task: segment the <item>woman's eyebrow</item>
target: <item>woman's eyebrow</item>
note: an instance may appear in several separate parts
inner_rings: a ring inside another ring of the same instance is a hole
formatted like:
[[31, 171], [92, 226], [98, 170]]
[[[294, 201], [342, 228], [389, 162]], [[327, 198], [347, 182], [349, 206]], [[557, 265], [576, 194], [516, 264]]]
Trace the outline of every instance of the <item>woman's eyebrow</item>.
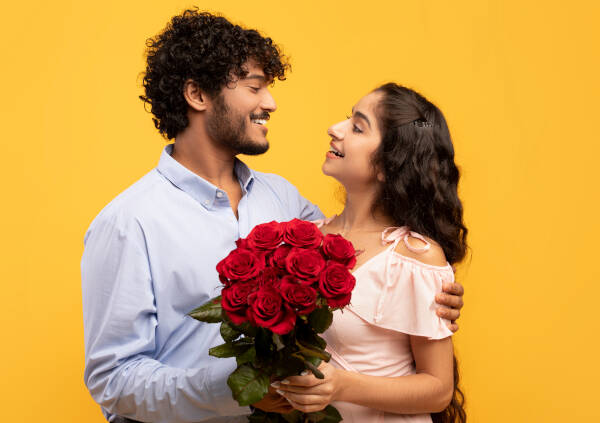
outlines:
[[365, 120], [371, 130], [371, 127], [370, 122], [366, 115], [359, 111], [354, 111], [356, 110], [352, 109], [353, 115], [364, 120]]

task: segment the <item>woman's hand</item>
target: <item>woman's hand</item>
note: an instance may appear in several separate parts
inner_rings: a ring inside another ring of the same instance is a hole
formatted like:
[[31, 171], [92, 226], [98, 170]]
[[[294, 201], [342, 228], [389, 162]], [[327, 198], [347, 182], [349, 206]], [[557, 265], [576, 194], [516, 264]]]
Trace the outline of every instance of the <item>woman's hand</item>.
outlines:
[[324, 379], [319, 379], [309, 372], [302, 372], [307, 375], [295, 376], [291, 376], [280, 382], [273, 382], [271, 385], [276, 388], [278, 393], [288, 400], [289, 403], [296, 409], [306, 413], [320, 411], [333, 401], [337, 400], [341, 389], [341, 371], [328, 363], [322, 362], [318, 369], [325, 375]]

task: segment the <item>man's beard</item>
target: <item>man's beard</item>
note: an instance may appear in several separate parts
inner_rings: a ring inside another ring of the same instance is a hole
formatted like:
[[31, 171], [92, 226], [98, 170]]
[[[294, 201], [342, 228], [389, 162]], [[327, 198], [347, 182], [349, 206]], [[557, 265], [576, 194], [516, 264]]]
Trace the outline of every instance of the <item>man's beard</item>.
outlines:
[[230, 148], [237, 154], [254, 155], [259, 155], [265, 153], [269, 148], [269, 143], [260, 144], [252, 140], [247, 137], [247, 124], [246, 117], [232, 112], [225, 102], [223, 95], [219, 94], [213, 100], [214, 107], [207, 121], [207, 132], [210, 137], [221, 144]]

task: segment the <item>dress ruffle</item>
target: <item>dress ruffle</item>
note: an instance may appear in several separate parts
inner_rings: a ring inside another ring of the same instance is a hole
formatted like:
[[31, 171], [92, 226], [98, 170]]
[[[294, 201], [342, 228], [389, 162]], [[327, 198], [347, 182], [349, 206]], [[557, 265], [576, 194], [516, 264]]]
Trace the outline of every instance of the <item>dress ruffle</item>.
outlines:
[[[382, 256], [360, 268], [356, 271], [357, 284], [353, 292], [351, 303], [347, 308], [369, 323], [381, 327], [415, 336], [422, 336], [431, 339], [441, 339], [453, 335], [447, 326], [448, 321], [437, 316], [436, 311], [439, 306], [435, 302], [435, 296], [442, 291], [442, 284], [446, 282], [454, 282], [454, 274], [450, 266], [445, 267], [431, 266], [392, 251], [384, 251]], [[381, 262], [385, 262], [386, 271], [381, 273]]]
[[[430, 248], [430, 243], [421, 235], [411, 231], [406, 227], [390, 227], [382, 232], [382, 244], [389, 245], [387, 249], [367, 261], [353, 272], [357, 282], [352, 294], [351, 303], [346, 308], [367, 322], [377, 326], [415, 336], [422, 336], [431, 339], [443, 339], [453, 334], [447, 326], [448, 320], [438, 317], [436, 311], [439, 306], [435, 301], [435, 296], [442, 291], [442, 283], [454, 283], [454, 273], [450, 264], [443, 266], [436, 266], [423, 263], [418, 260], [397, 253], [394, 249], [399, 242], [404, 242], [408, 250], [418, 254], [427, 252]], [[412, 247], [408, 238], [419, 238], [425, 245], [421, 247]], [[332, 218], [313, 222], [320, 226], [328, 223]]]

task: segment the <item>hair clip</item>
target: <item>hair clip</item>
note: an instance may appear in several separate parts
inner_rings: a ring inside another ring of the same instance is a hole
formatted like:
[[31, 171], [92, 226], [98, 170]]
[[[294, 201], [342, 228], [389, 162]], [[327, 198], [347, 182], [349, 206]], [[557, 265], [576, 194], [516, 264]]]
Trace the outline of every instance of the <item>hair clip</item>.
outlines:
[[414, 126], [421, 127], [431, 127], [434, 125], [431, 123], [424, 118], [420, 118], [418, 119], [417, 119], [412, 122]]

